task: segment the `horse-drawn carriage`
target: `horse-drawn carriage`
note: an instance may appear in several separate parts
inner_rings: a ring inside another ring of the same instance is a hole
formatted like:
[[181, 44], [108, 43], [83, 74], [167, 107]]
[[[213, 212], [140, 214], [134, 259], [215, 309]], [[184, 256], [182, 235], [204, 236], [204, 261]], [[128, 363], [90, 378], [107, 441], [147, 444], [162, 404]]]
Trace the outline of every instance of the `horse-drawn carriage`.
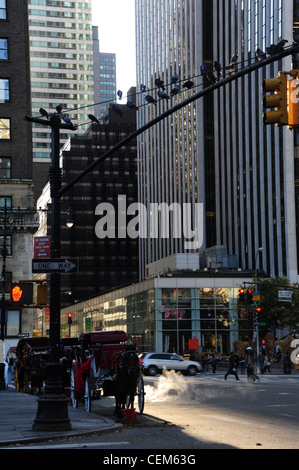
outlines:
[[121, 331], [96, 331], [98, 332], [82, 333], [79, 338], [79, 346], [76, 353], [77, 357], [73, 362], [71, 373], [71, 396], [73, 407], [77, 409], [79, 400], [84, 400], [86, 412], [90, 412], [92, 399], [101, 398], [101, 396], [114, 396], [116, 401], [115, 414], [119, 416], [123, 408], [133, 408], [135, 396], [137, 396], [139, 412], [142, 413], [144, 408], [144, 385], [137, 352], [135, 348], [128, 342], [128, 338], [125, 332]]
[[[16, 391], [24, 391], [25, 393], [38, 394], [42, 393], [44, 384], [46, 377], [46, 366], [49, 356], [49, 348], [50, 346], [48, 337], [27, 337], [19, 340], [16, 350], [15, 379], [15, 387]], [[70, 374], [74, 350], [79, 344], [79, 338], [61, 338], [61, 366], [63, 388], [66, 395], [70, 397]]]

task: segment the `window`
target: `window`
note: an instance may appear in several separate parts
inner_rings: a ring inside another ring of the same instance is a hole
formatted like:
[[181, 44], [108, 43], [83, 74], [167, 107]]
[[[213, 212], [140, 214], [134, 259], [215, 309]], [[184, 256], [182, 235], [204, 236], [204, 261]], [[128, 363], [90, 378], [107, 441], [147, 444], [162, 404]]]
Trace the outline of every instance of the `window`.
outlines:
[[[8, 256], [12, 256], [12, 236], [6, 236], [6, 255]], [[2, 255], [3, 243], [3, 236], [0, 236], [0, 247], [1, 253]]]
[[0, 157], [0, 179], [11, 179], [11, 158], [7, 157]]
[[4, 140], [5, 139], [9, 140], [11, 136], [10, 129], [10, 119], [4, 118], [0, 118], [0, 140]]
[[5, 199], [6, 201], [7, 208], [11, 208], [12, 206], [12, 196], [1, 196], [0, 199], [0, 210], [4, 208], [5, 206]]
[[0, 0], [0, 19], [7, 19], [6, 4], [6, 0]]
[[9, 79], [4, 79], [0, 78], [0, 103], [3, 103], [9, 101], [10, 97], [9, 88]]
[[8, 39], [4, 38], [0, 38], [0, 60], [8, 60]]

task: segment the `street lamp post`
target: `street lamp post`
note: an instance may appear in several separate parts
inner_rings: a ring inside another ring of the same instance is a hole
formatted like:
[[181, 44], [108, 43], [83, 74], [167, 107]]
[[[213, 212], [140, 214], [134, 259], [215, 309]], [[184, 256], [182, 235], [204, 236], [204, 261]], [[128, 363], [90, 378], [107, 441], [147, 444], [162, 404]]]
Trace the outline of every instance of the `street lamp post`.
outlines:
[[[33, 426], [33, 430], [42, 431], [63, 431], [71, 429], [71, 425], [68, 413], [68, 399], [63, 392], [60, 361], [60, 274], [52, 273], [50, 276], [50, 313], [49, 358], [46, 368], [45, 393], [38, 399], [38, 407], [36, 416]], [[60, 129], [76, 130], [72, 123], [65, 123], [61, 121], [61, 115], [57, 113], [49, 115], [45, 112], [47, 119], [33, 118], [26, 115], [26, 120], [51, 127], [52, 139], [52, 148], [51, 154], [52, 160], [49, 175], [52, 206], [51, 211], [51, 258], [60, 258], [60, 198], [59, 191], [61, 187], [61, 171], [59, 163], [60, 149]]]

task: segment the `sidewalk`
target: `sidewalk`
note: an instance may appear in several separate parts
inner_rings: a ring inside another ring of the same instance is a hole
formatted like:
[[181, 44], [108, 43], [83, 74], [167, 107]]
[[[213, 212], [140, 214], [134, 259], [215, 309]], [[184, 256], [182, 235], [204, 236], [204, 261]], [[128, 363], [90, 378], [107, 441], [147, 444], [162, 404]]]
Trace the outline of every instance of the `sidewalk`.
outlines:
[[0, 447], [21, 442], [39, 442], [59, 437], [68, 437], [98, 433], [110, 432], [123, 428], [122, 424], [116, 423], [111, 419], [91, 413], [87, 413], [83, 407], [75, 409], [69, 404], [68, 411], [72, 427], [70, 431], [56, 432], [47, 432], [33, 431], [32, 427], [36, 414], [38, 405], [37, 401], [39, 397], [15, 391], [10, 385], [7, 390], [0, 390]]

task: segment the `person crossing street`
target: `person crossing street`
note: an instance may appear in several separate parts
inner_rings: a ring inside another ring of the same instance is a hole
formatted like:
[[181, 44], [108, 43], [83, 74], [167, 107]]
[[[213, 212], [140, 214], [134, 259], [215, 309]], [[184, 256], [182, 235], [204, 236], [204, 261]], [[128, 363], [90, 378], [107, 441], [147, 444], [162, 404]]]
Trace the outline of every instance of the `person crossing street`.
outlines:
[[238, 356], [231, 352], [229, 358], [229, 367], [224, 377], [224, 378], [226, 381], [229, 374], [230, 376], [230, 374], [235, 376], [236, 380], [240, 380], [237, 373], [237, 368], [239, 364], [239, 360]]

